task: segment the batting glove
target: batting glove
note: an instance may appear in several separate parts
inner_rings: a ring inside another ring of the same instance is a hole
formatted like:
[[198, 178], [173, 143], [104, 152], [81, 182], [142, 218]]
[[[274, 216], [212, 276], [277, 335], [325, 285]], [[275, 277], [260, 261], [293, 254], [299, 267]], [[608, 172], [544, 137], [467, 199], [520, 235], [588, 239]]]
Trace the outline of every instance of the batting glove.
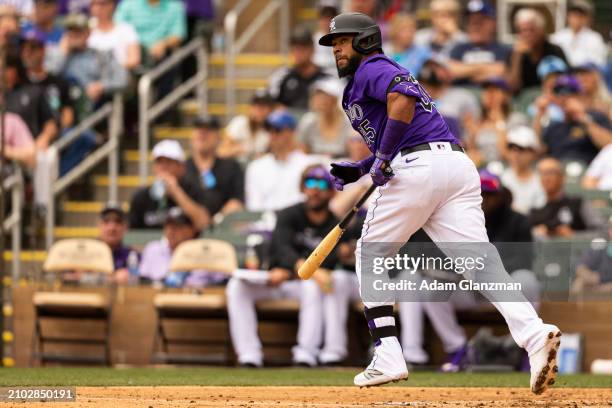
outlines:
[[374, 159], [374, 155], [359, 162], [348, 162], [332, 163], [330, 172], [333, 178], [334, 187], [339, 191], [343, 190], [344, 185], [355, 182], [368, 172], [370, 166]]
[[374, 162], [371, 167], [369, 173], [372, 179], [373, 183], [377, 186], [381, 186], [387, 183], [394, 175], [389, 162], [389, 158], [377, 153]]

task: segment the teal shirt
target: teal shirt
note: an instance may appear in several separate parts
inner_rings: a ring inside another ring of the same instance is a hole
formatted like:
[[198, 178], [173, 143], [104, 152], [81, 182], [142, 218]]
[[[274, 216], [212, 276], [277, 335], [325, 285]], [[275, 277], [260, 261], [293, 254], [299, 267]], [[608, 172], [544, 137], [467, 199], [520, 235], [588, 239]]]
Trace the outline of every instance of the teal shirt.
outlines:
[[178, 0], [160, 0], [158, 4], [151, 5], [148, 0], [123, 0], [119, 5], [115, 14], [115, 20], [118, 22], [124, 22], [132, 25], [135, 29], [138, 35], [141, 45], [147, 50], [161, 40], [171, 37], [176, 37], [182, 40], [186, 39], [186, 14], [183, 3]]

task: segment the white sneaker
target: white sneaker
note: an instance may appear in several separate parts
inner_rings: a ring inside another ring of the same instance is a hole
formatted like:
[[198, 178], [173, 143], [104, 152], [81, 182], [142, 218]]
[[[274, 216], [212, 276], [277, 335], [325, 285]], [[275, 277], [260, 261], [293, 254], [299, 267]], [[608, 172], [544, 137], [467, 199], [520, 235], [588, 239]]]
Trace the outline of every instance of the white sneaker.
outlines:
[[391, 382], [395, 382], [407, 379], [409, 374], [398, 339], [389, 337], [382, 339], [382, 344], [376, 347], [374, 356], [369, 366], [363, 371], [354, 377], [354, 385], [361, 387], [366, 387], [380, 385]]
[[551, 325], [547, 335], [546, 342], [543, 347], [529, 356], [529, 360], [531, 368], [531, 382], [530, 380], [531, 391], [536, 394], [541, 394], [550, 386], [554, 384], [558, 368], [556, 361], [558, 352], [560, 345], [560, 341], [561, 333], [557, 327]]

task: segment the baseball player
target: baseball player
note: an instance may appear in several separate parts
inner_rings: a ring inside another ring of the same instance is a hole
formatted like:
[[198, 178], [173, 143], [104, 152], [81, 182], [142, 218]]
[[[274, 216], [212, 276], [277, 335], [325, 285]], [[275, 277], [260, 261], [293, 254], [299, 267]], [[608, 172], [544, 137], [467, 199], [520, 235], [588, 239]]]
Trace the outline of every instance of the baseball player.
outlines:
[[[368, 173], [378, 187], [374, 194], [374, 202], [369, 208], [355, 253], [357, 274], [362, 284], [362, 248], [369, 243], [401, 243], [384, 255], [392, 257], [416, 230], [422, 227], [434, 242], [488, 243], [481, 203], [480, 180], [475, 166], [464, 152], [457, 139], [450, 131], [427, 93], [409, 72], [383, 54], [380, 29], [370, 17], [360, 13], [343, 13], [331, 20], [329, 33], [320, 38], [319, 45], [332, 47], [339, 76], [349, 79], [343, 95], [343, 107], [354, 129], [359, 131], [373, 155], [359, 162], [332, 163], [332, 174], [338, 189]], [[493, 302], [505, 319], [515, 341], [529, 353], [531, 368], [531, 391], [539, 394], [555, 382], [556, 358], [561, 333], [556, 326], [543, 323], [530, 303], [522, 297], [520, 302]], [[375, 346], [375, 355], [369, 366], [353, 378], [356, 386], [371, 386], [406, 379], [408, 372], [397, 335], [393, 313], [393, 302], [364, 302], [365, 314]], [[508, 280], [507, 272], [502, 271]]]

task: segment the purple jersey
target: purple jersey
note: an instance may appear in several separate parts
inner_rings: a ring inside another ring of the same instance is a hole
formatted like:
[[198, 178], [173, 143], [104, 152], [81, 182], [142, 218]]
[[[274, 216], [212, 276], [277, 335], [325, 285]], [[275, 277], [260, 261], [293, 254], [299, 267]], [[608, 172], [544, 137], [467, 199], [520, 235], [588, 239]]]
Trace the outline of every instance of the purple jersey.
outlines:
[[363, 61], [344, 90], [342, 105], [354, 129], [359, 132], [366, 142], [370, 150], [375, 153], [378, 147], [387, 122], [387, 93], [392, 92], [397, 92], [417, 99], [414, 116], [404, 136], [395, 148], [393, 153], [394, 157], [399, 150], [425, 143], [441, 141], [459, 143], [457, 138], [452, 134], [441, 115], [437, 110], [431, 98], [410, 72], [383, 54], [378, 54]]

